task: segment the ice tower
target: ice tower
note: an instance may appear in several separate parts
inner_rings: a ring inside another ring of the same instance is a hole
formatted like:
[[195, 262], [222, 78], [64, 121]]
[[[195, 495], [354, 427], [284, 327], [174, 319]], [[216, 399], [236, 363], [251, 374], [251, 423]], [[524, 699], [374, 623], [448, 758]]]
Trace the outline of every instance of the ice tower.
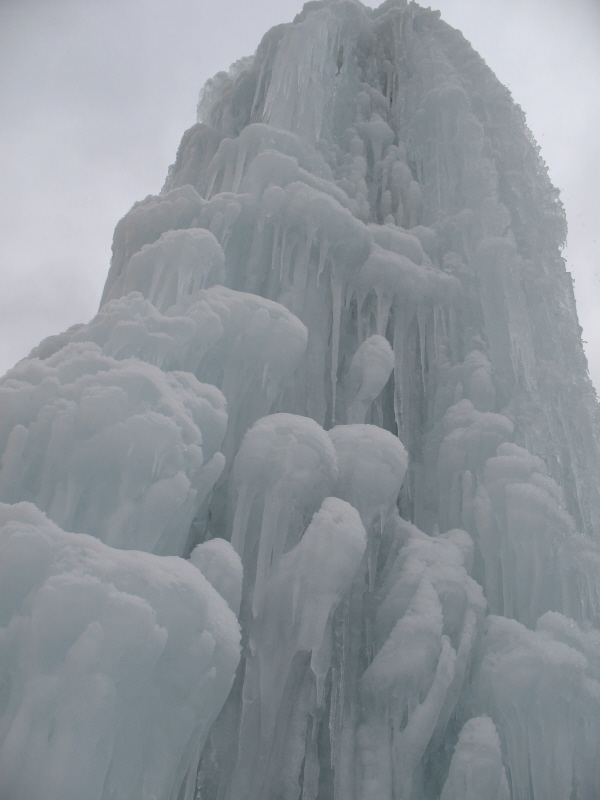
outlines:
[[5, 800], [593, 800], [600, 797], [600, 469], [597, 402], [587, 375], [571, 282], [560, 253], [566, 230], [562, 207], [517, 105], [465, 39], [429, 9], [395, 0], [371, 10], [356, 0], [315, 0], [292, 21], [268, 31], [256, 53], [209, 81], [201, 95], [198, 123], [186, 131], [162, 192], [137, 203], [116, 227], [112, 261], [99, 313], [92, 321], [45, 340], [0, 382], [0, 796]]

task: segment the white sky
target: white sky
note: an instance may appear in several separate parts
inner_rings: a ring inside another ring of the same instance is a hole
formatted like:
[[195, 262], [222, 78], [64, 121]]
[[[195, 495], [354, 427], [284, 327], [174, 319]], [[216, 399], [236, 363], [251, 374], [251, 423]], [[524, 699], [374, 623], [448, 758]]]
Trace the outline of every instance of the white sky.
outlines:
[[[108, 269], [113, 226], [135, 201], [160, 190], [184, 129], [194, 123], [198, 92], [206, 79], [244, 55], [252, 54], [268, 27], [292, 20], [301, 7], [299, 0], [95, 0], [0, 0], [0, 140], [0, 375], [46, 336], [94, 315]], [[430, 0], [447, 22], [460, 29], [522, 106], [566, 207], [570, 233], [566, 258], [575, 278], [579, 312], [593, 381], [600, 388], [600, 61], [600, 0]]]

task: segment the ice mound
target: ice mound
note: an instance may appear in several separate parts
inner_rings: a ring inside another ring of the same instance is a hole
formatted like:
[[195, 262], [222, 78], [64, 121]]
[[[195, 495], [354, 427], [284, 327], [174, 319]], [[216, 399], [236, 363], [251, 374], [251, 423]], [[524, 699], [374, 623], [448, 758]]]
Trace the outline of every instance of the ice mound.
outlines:
[[449, 408], [441, 422], [442, 439], [437, 456], [437, 478], [440, 501], [439, 522], [444, 528], [462, 525], [470, 528], [475, 485], [480, 481], [486, 461], [496, 454], [497, 448], [512, 437], [515, 425], [504, 415], [477, 411], [472, 402], [464, 399]]
[[372, 636], [374, 658], [360, 679], [363, 713], [363, 720], [357, 734], [360, 758], [360, 797], [410, 797], [414, 787], [415, 773], [429, 748], [434, 751], [444, 737], [448, 723], [455, 710], [474, 661], [476, 644], [486, 608], [482, 590], [468, 574], [473, 552], [473, 544], [467, 532], [457, 530], [432, 538], [397, 518], [396, 536], [409, 537], [391, 561], [384, 579], [374, 596], [376, 610]]
[[[57, 337], [50, 337], [30, 354], [48, 363], [48, 359], [68, 344], [92, 342], [102, 348], [102, 354], [118, 360], [135, 358], [157, 366], [164, 371], [194, 373], [198, 379], [221, 389], [227, 401], [228, 423], [224, 435], [221, 423], [202, 428], [204, 439], [219, 437], [218, 446], [230, 463], [245, 433], [257, 419], [273, 411], [282, 401], [286, 393], [293, 399], [295, 391], [294, 374], [306, 350], [307, 330], [297, 317], [280, 304], [246, 292], [237, 292], [221, 285], [189, 294], [163, 314], [138, 292], [108, 301], [88, 324], [75, 327]], [[215, 510], [216, 535], [221, 535], [219, 528], [223, 523], [223, 511]], [[206, 527], [205, 508], [198, 523], [201, 529]], [[214, 393], [214, 389], [204, 386], [203, 392]], [[57, 358], [67, 358], [64, 353]]]
[[235, 448], [250, 425], [272, 410], [292, 381], [295, 370], [306, 349], [307, 331], [298, 318], [280, 304], [246, 292], [238, 292], [222, 286], [214, 286], [182, 297], [162, 314], [139, 290], [107, 302], [88, 324], [75, 327], [57, 337], [49, 337], [29, 356], [46, 359], [70, 342], [93, 342], [102, 348], [103, 354], [119, 360], [134, 357], [154, 365], [165, 371], [184, 371], [194, 373], [198, 379], [221, 388], [228, 402], [229, 416], [228, 439], [234, 439]]
[[223, 395], [215, 387], [200, 383], [189, 372], [166, 373], [137, 359], [115, 360], [103, 355], [95, 343], [72, 343], [45, 360], [23, 360], [0, 383], [0, 444], [4, 452], [0, 477], [0, 497], [4, 502], [32, 501], [63, 529], [86, 532], [115, 547], [167, 554], [183, 554], [192, 520], [211, 491], [225, 464], [219, 449], [228, 423]]
[[[237, 769], [232, 781], [232, 796], [257, 800], [294, 786], [301, 766], [297, 749], [298, 724], [323, 705], [326, 678], [330, 668], [332, 643], [332, 619], [337, 606], [350, 589], [366, 547], [366, 535], [358, 513], [346, 502], [332, 497], [326, 498], [297, 545], [281, 557], [269, 576], [262, 615], [250, 627], [251, 657], [247, 660], [243, 696], [243, 706]], [[290, 719], [288, 708], [293, 701], [299, 702]], [[299, 681], [303, 684], [300, 699], [297, 695]], [[273, 748], [279, 757], [275, 762], [272, 756]]]
[[364, 424], [370, 404], [378, 397], [385, 386], [392, 372], [394, 364], [394, 356], [390, 344], [383, 336], [373, 335], [363, 342], [359, 347], [353, 357], [347, 374], [344, 379], [344, 385], [347, 395], [347, 423]]
[[534, 632], [514, 620], [489, 616], [474, 680], [473, 694], [475, 707], [490, 716], [497, 726], [506, 756], [506, 765], [514, 797], [554, 798], [568, 800], [574, 796], [585, 798], [598, 797], [600, 786], [596, 765], [600, 737], [597, 722], [600, 709], [600, 636], [596, 630], [583, 631], [574, 622], [557, 613], [548, 613], [541, 617]]
[[[321, 156], [301, 138], [283, 129], [279, 129], [263, 123], [254, 123], [244, 128], [236, 138], [224, 138], [210, 163], [202, 189], [209, 196], [227, 192], [238, 193], [250, 166], [261, 153], [280, 154], [296, 161], [298, 169], [306, 179], [317, 184], [321, 178], [331, 178], [331, 171]], [[321, 185], [328, 185], [324, 180]]]
[[[416, 591], [408, 611], [362, 677], [361, 686], [365, 718], [357, 733], [360, 762], [359, 773], [359, 796], [366, 798], [375, 796], [390, 797], [394, 786], [398, 796], [411, 796], [413, 788], [413, 774], [424, 754], [433, 733], [454, 676], [456, 655], [447, 637], [441, 634], [442, 627], [437, 598], [430, 585], [425, 583]], [[402, 727], [403, 719], [407, 717], [406, 724]]]
[[288, 414], [273, 414], [258, 421], [245, 436], [235, 458], [233, 480], [237, 493], [231, 543], [242, 558], [245, 570], [254, 580], [252, 606], [254, 616], [259, 616], [264, 602], [268, 575], [284, 552], [299, 541], [305, 523], [333, 489], [337, 472], [336, 454], [329, 438], [323, 429], [311, 419]]
[[195, 360], [198, 354], [195, 348], [190, 348], [190, 358], [184, 367], [194, 372], [199, 379], [218, 386], [228, 401], [229, 421], [224, 451], [228, 458], [233, 456], [247, 430], [261, 417], [274, 411], [293, 380], [295, 372], [306, 350], [308, 334], [302, 322], [282, 305], [262, 297], [217, 286], [197, 293], [171, 309], [170, 314], [175, 316], [184, 315], [194, 320], [202, 342], [200, 331], [207, 328], [206, 319], [215, 320], [221, 333], [219, 337], [214, 336], [210, 347], [206, 348], [201, 359]]
[[243, 570], [241, 560], [229, 542], [223, 539], [216, 538], [200, 544], [195, 547], [190, 556], [191, 563], [198, 568], [213, 587], [226, 601], [235, 614], [239, 614], [241, 601]]
[[142, 201], [135, 204], [125, 217], [117, 224], [113, 241], [113, 255], [101, 303], [101, 307], [107, 300], [121, 296], [124, 292], [124, 274], [130, 258], [144, 246], [156, 242], [163, 234], [173, 230], [187, 229], [193, 226], [206, 202], [202, 199], [191, 185], [184, 185], [158, 196], [149, 196]]
[[371, 255], [362, 267], [356, 282], [359, 311], [362, 311], [366, 299], [372, 291], [376, 298], [376, 323], [377, 333], [381, 335], [385, 334], [391, 307], [395, 300], [405, 298], [408, 304], [416, 306], [423, 300], [427, 290], [427, 275], [424, 269], [407, 257], [374, 245]]
[[[368, 226], [376, 244], [386, 250], [404, 256], [418, 265], [422, 263], [425, 257], [422, 244], [418, 237], [408, 232], [399, 226], [390, 223], [383, 226], [374, 224]], [[412, 184], [412, 176], [407, 165], [400, 161], [394, 161], [392, 169], [397, 173], [409, 175], [408, 182]], [[402, 184], [403, 178], [399, 177], [397, 181]]]
[[500, 742], [495, 726], [489, 717], [483, 716], [469, 720], [462, 728], [453, 755], [449, 773], [441, 795], [440, 800], [504, 800], [510, 800], [510, 793], [501, 754]]
[[172, 230], [162, 234], [156, 242], [146, 245], [131, 257], [125, 269], [123, 294], [138, 290], [154, 304], [160, 311], [164, 311], [187, 296], [202, 288], [222, 282], [224, 258], [222, 250], [216, 238], [208, 231], [201, 228], [194, 228], [186, 230]]
[[56, 337], [49, 337], [30, 353], [30, 358], [37, 357], [44, 360], [71, 342], [93, 342], [101, 348], [104, 355], [120, 360], [134, 357], [167, 371], [183, 370], [194, 372], [211, 346], [222, 336], [223, 332], [219, 317], [204, 305], [189, 315], [171, 313], [164, 315], [138, 291], [106, 302], [89, 323], [72, 328]]
[[337, 496], [353, 504], [358, 509], [366, 529], [370, 531], [376, 520], [382, 525], [395, 507], [408, 464], [408, 457], [402, 442], [391, 433], [373, 425], [356, 424], [335, 426], [329, 434], [337, 455], [338, 467], [338, 475], [335, 492]]
[[2, 699], [0, 730], [0, 784], [6, 800], [95, 800], [193, 797], [197, 764], [204, 740], [231, 687], [240, 652], [240, 632], [234, 613], [195, 567], [180, 559], [112, 549], [91, 536], [63, 532], [30, 503], [0, 506], [0, 652]]
[[563, 612], [579, 622], [592, 621], [597, 625], [600, 621], [600, 550], [596, 542], [577, 533], [574, 522], [566, 510], [563, 491], [550, 476], [544, 463], [522, 448], [508, 443], [499, 446], [495, 456], [487, 460], [473, 502], [478, 544], [484, 561], [486, 591], [491, 611], [512, 617], [532, 627], [540, 615], [547, 611]]

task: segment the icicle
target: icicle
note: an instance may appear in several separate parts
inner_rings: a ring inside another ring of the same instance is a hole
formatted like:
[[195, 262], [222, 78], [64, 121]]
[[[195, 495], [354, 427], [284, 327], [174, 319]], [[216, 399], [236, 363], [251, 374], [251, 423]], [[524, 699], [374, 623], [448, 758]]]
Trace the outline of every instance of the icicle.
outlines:
[[165, 266], [164, 262], [159, 261], [156, 265], [152, 275], [152, 279], [147, 297], [154, 299], [157, 306], [162, 308], [162, 295], [158, 292], [159, 286], [163, 283], [162, 279]]
[[235, 160], [232, 156], [234, 150], [239, 152], [241, 142], [240, 144], [239, 140], [234, 144], [232, 141], [222, 172], [221, 184], [217, 193], [218, 194], [228, 191], [233, 181], [233, 177], [235, 165]]
[[317, 274], [317, 285], [321, 284], [320, 283], [320, 278], [325, 266], [326, 260], [329, 252], [330, 246], [329, 242], [325, 239], [320, 243], [319, 254], [319, 260]]
[[267, 578], [272, 565], [273, 552], [278, 532], [281, 537], [281, 530], [287, 531], [287, 526], [280, 525], [285, 502], [276, 491], [275, 495], [269, 495], [265, 497], [257, 560], [256, 575], [253, 592], [252, 609], [254, 617], [259, 617], [262, 613], [265, 597]]
[[261, 70], [258, 76], [250, 114], [250, 119], [254, 122], [254, 114], [257, 109], [260, 95], [263, 87], [263, 81], [267, 63], [266, 61], [261, 65]]
[[[233, 177], [231, 190], [233, 193], [237, 193], [243, 176], [247, 153], [247, 144], [246, 139], [239, 138], [237, 157], [235, 167], [235, 172]], [[232, 159], [230, 159], [231, 163]]]
[[375, 591], [375, 584], [380, 544], [383, 533], [384, 517], [387, 517], [387, 509], [382, 507], [378, 515], [379, 525], [379, 530], [370, 538], [368, 554], [368, 584], [369, 592]]
[[343, 702], [339, 716], [340, 722], [334, 764], [335, 771], [334, 780], [334, 797], [350, 798], [356, 795], [356, 777], [358, 712], [357, 688], [359, 677], [359, 670], [361, 639], [360, 619], [362, 614], [363, 600], [365, 589], [365, 566], [363, 565], [356, 577], [352, 590], [349, 605], [348, 640], [343, 659], [345, 665]]
[[307, 733], [307, 744], [305, 760], [304, 764], [302, 800], [317, 800], [318, 793], [320, 768], [317, 745], [317, 735], [319, 724], [315, 717], [311, 717]]
[[210, 198], [212, 196], [212, 192], [216, 178], [216, 174], [214, 170], [211, 171], [211, 176], [207, 186], [206, 193], [207, 198]]
[[239, 492], [235, 509], [235, 513], [231, 541], [232, 545], [242, 560], [244, 559], [244, 555], [245, 541], [249, 517], [254, 499], [255, 491], [245, 484]]
[[385, 337], [390, 310], [392, 303], [392, 299], [388, 294], [380, 292], [376, 287], [377, 307], [377, 321], [376, 325], [378, 334]]
[[449, 722], [459, 700], [460, 693], [463, 689], [465, 677], [472, 659], [472, 653], [478, 632], [478, 622], [477, 617], [473, 609], [469, 608], [466, 612], [458, 646], [456, 656], [453, 679], [448, 689], [444, 704], [436, 724], [436, 735], [432, 744], [440, 746], [443, 740]]
[[456, 308], [452, 304], [448, 311], [449, 317], [448, 330], [448, 338], [450, 346], [450, 351], [453, 363], [457, 363], [459, 359], [459, 340], [457, 318]]
[[472, 534], [474, 533], [473, 505], [475, 492], [475, 485], [474, 478], [470, 470], [466, 470], [463, 475], [462, 488], [461, 511], [461, 527]]
[[454, 676], [456, 654], [446, 636], [442, 636], [442, 648], [437, 666], [433, 683], [426, 697], [409, 716], [408, 722], [402, 731], [398, 731], [394, 739], [394, 791], [398, 797], [411, 798], [413, 783], [413, 774], [425, 750], [434, 730], [449, 687]]
[[300, 316], [305, 305], [306, 299], [307, 283], [309, 271], [311, 253], [316, 229], [312, 226], [307, 232], [305, 242], [301, 252], [298, 256], [293, 271], [293, 282], [294, 302], [292, 311]]
[[[274, 225], [272, 249], [271, 252], [271, 259], [270, 272], [272, 276], [277, 274], [276, 266], [277, 260], [277, 254], [278, 248], [283, 247], [283, 244], [280, 245], [280, 240], [284, 235], [281, 231], [281, 224], [277, 221]], [[281, 265], [281, 251], [279, 254], [279, 262]], [[280, 275], [281, 279], [281, 269], [279, 269]]]
[[407, 376], [405, 352], [406, 346], [406, 337], [410, 323], [411, 313], [405, 305], [397, 304], [395, 308], [395, 322], [393, 344], [393, 350], [395, 359], [394, 370], [394, 406], [396, 423], [399, 437], [404, 441], [406, 436], [410, 410], [409, 401], [409, 384]]
[[[287, 277], [288, 271], [286, 261], [287, 238], [288, 234], [288, 229], [285, 225], [282, 232], [280, 251], [280, 256], [279, 277], [281, 286], [287, 286]], [[286, 280], [284, 282], [284, 276]]]
[[332, 305], [332, 336], [331, 359], [331, 378], [332, 400], [332, 424], [335, 424], [336, 414], [337, 380], [339, 353], [340, 331], [343, 287], [341, 281], [336, 274], [335, 268], [332, 268], [331, 279]]
[[417, 321], [419, 337], [419, 353], [421, 374], [423, 383], [423, 388], [426, 389], [427, 372], [426, 363], [426, 345], [427, 337], [426, 333], [427, 319], [427, 311], [423, 306], [419, 306], [417, 310]]
[[356, 288], [354, 291], [354, 295], [356, 299], [357, 313], [357, 336], [359, 345], [365, 341], [365, 334], [362, 311], [367, 295], [367, 293]]

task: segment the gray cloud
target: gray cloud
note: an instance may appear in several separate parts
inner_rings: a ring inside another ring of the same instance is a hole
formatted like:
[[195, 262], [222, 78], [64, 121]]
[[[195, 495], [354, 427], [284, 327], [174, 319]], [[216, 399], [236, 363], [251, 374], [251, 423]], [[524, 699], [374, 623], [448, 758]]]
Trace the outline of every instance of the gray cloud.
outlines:
[[[3, 210], [0, 222], [0, 373], [26, 354], [41, 338], [90, 317], [95, 311], [108, 266], [113, 226], [134, 201], [159, 190], [184, 129], [194, 122], [198, 92], [206, 79], [238, 58], [254, 51], [262, 35], [272, 25], [293, 19], [302, 4], [293, 0], [260, 0], [251, 4], [233, 0], [66, 0], [4, 0], [0, 7], [0, 86], [3, 95], [0, 200]], [[598, 83], [600, 76], [600, 6], [593, 0], [436, 0], [445, 21], [461, 29], [522, 106], [567, 208], [570, 230], [567, 260], [574, 277], [592, 376], [600, 387], [600, 284], [597, 231], [600, 208], [597, 189], [600, 177]]]

